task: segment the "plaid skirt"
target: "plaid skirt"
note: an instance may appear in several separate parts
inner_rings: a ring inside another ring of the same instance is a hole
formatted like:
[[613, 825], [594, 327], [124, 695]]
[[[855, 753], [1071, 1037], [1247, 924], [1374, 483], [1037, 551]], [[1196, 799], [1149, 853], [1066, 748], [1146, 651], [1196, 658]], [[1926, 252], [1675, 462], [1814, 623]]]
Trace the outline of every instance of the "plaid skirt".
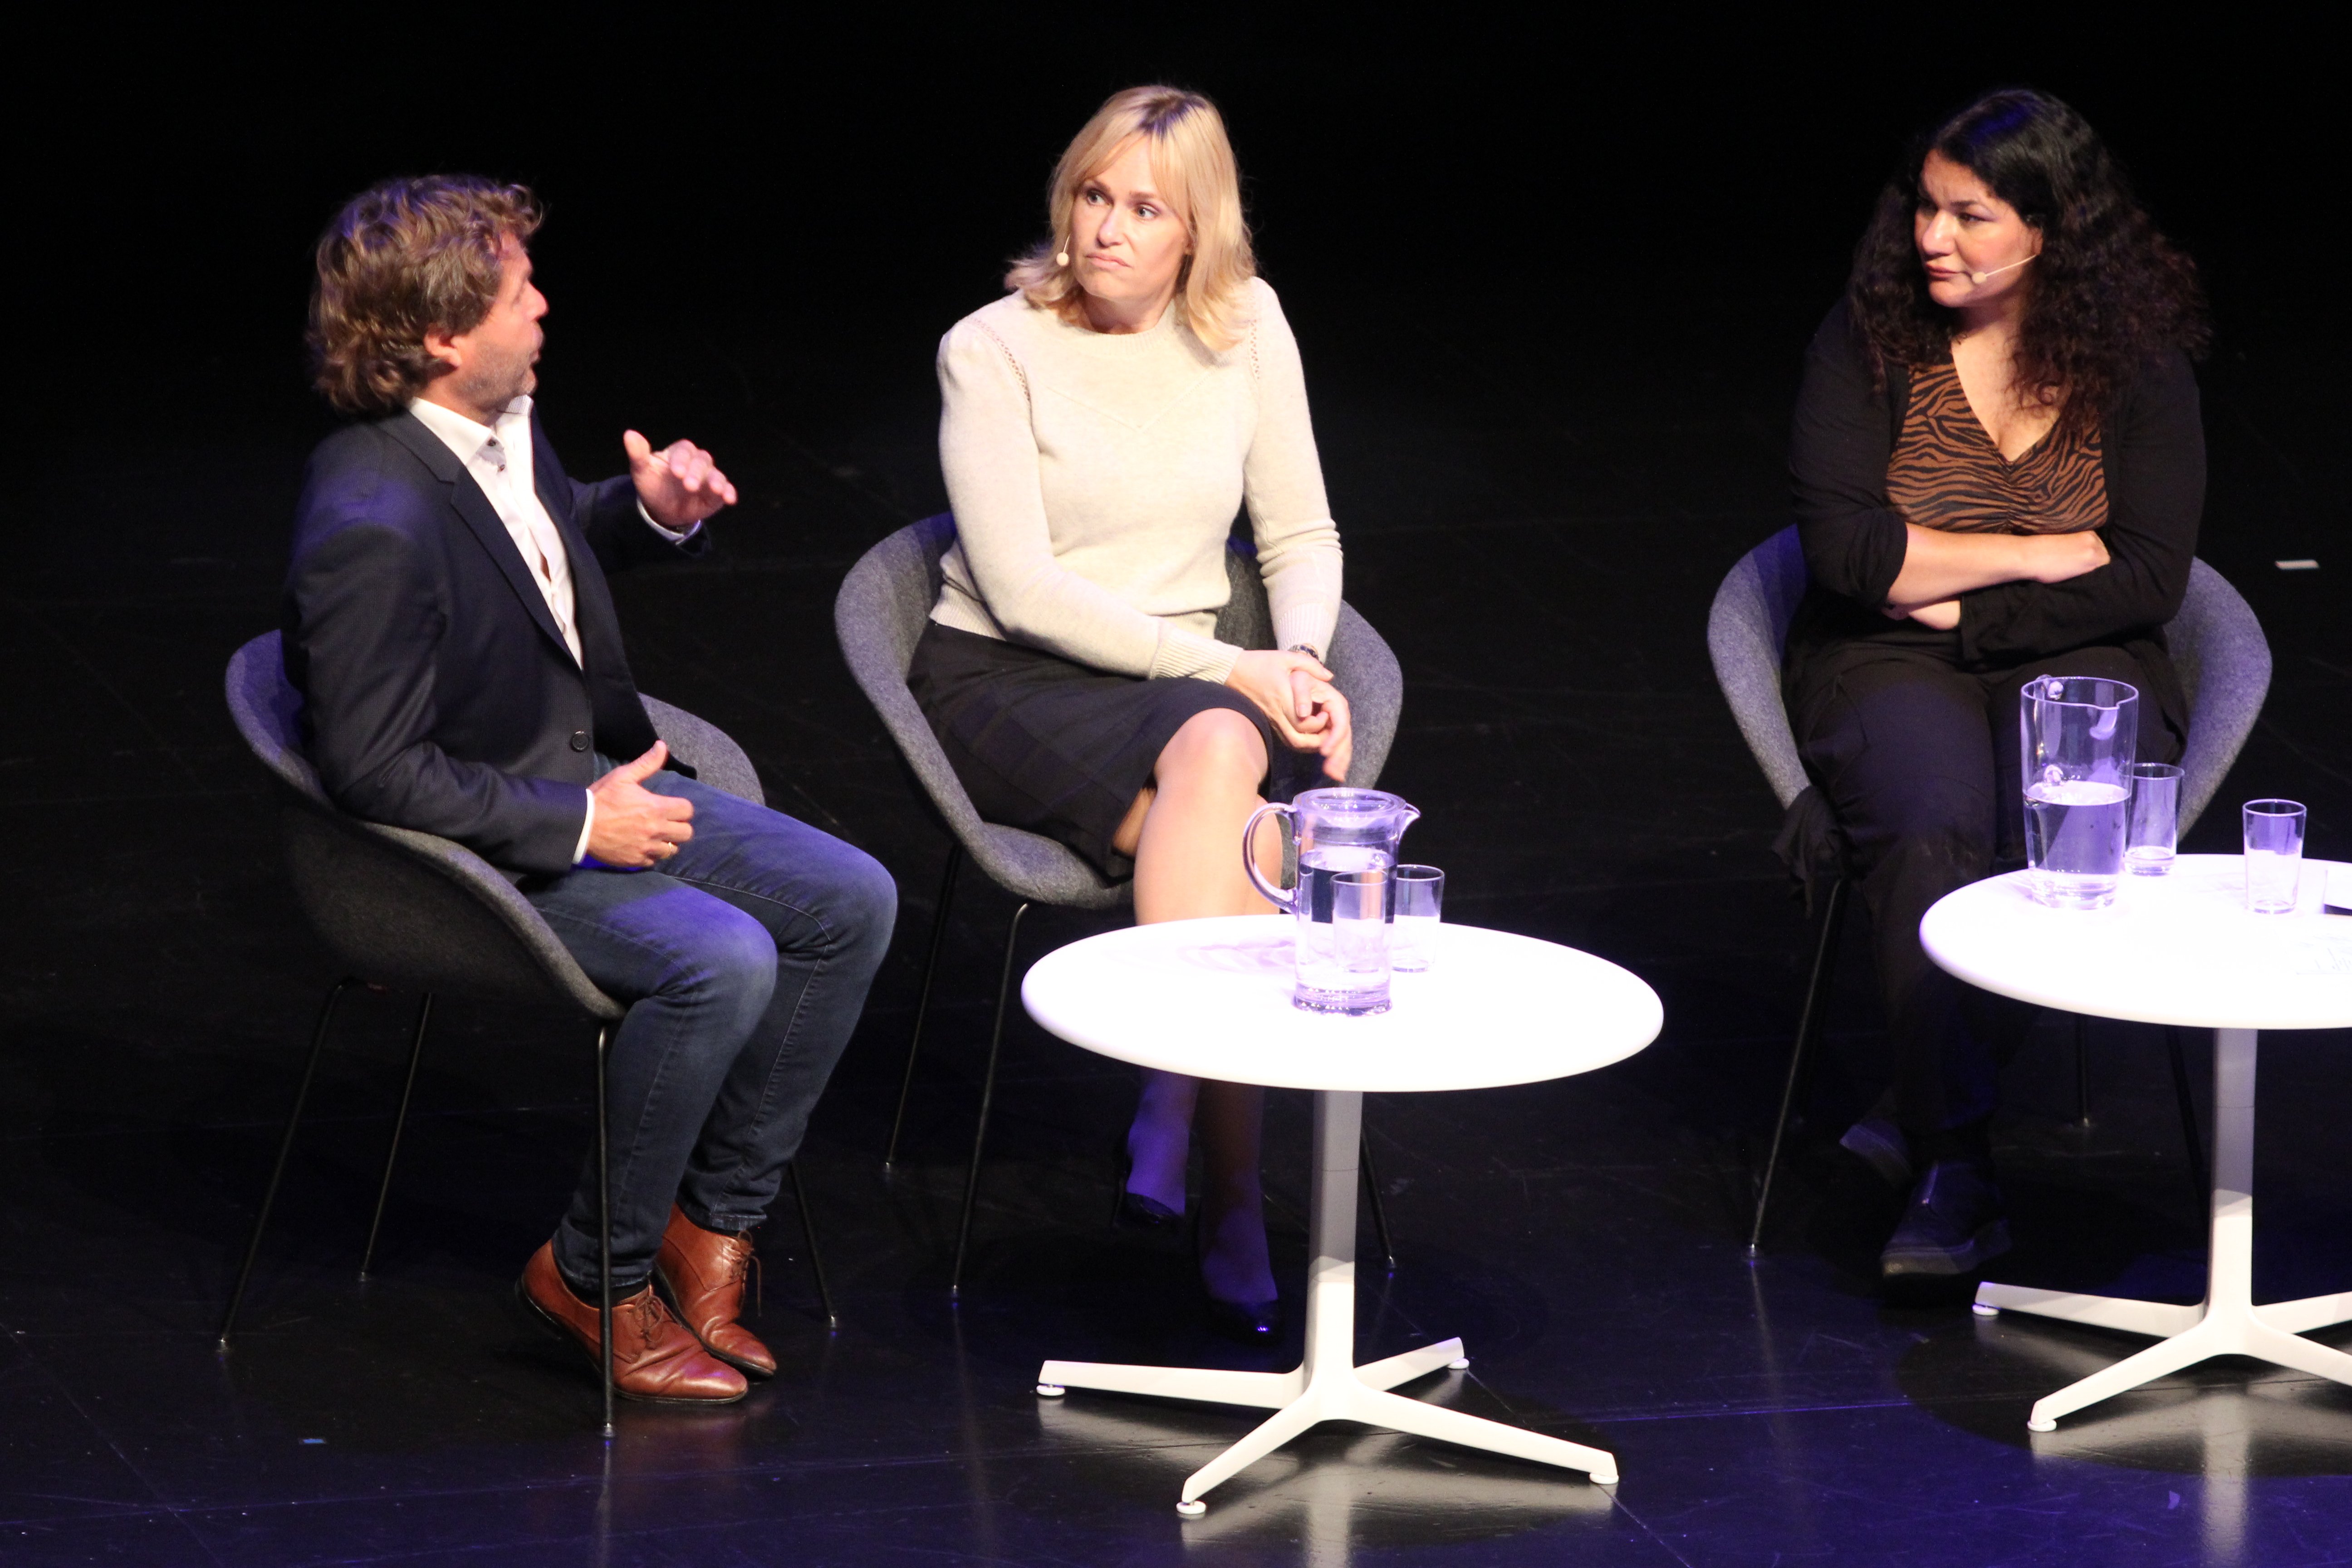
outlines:
[[1147, 679], [1108, 674], [1040, 649], [931, 623], [928, 623], [915, 650], [907, 682], [982, 817], [1061, 841], [1113, 879], [1132, 875], [1132, 861], [1111, 847], [1113, 838], [1171, 738], [1195, 714], [1219, 707], [1236, 711], [1258, 725], [1271, 763], [1259, 793], [1279, 799], [1311, 784], [1319, 757], [1292, 752], [1250, 700], [1220, 684], [1191, 677]]

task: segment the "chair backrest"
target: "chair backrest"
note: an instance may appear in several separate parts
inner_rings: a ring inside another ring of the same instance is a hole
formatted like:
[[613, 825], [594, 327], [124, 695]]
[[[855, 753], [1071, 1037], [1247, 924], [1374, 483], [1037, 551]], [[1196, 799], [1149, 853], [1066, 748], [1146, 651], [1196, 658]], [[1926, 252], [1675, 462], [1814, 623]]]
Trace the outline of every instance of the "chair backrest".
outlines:
[[[253, 638], [231, 658], [226, 676], [226, 699], [240, 733], [276, 783], [287, 863], [299, 902], [325, 942], [357, 975], [376, 983], [446, 994], [551, 1005], [609, 1021], [625, 1009], [591, 983], [535, 910], [502, 874], [464, 847], [433, 835], [360, 821], [332, 805], [304, 752], [299, 721], [301, 698], [285, 676], [278, 632]], [[724, 732], [680, 709], [647, 698], [646, 710], [659, 733], [708, 783], [758, 803], [761, 799], [756, 773], [740, 750]]]
[[2272, 674], [2273, 658], [2258, 621], [2244, 599], [2221, 574], [2200, 559], [2192, 561], [2189, 581], [2179, 614], [2166, 627], [2167, 643], [2189, 707], [2191, 721], [2182, 764], [2183, 775], [2178, 826], [2184, 835], [2212, 801], [2258, 718]]
[[[1808, 784], [1781, 696], [1780, 675], [1788, 629], [1809, 583], [1796, 529], [1791, 525], [1774, 534], [1738, 562], [1720, 584], [1709, 614], [1708, 647], [1719, 685], [1748, 744], [1785, 809]], [[2166, 627], [2167, 641], [2189, 705], [2190, 723], [2179, 809], [2179, 831], [2185, 834], [2211, 800], [2253, 725], [2267, 689], [2272, 663], [2267, 643], [2249, 605], [2220, 574], [2201, 560], [2193, 560], [2182, 610]]]
[[[1342, 602], [1327, 662], [1349, 700], [1355, 740], [1348, 782], [1358, 787], [1375, 787], [1386, 763], [1402, 714], [1402, 685], [1400, 664], [1387, 643], [1353, 607]], [[1229, 582], [1229, 600], [1218, 616], [1214, 633], [1220, 640], [1245, 648], [1266, 649], [1275, 646], [1269, 602], [1254, 552], [1236, 542], [1224, 556]]]
[[1784, 811], [1808, 785], [1781, 695], [1780, 676], [1787, 633], [1809, 581], [1794, 526], [1785, 528], [1743, 556], [1725, 577], [1711, 605], [1707, 632], [1709, 651], [1718, 683], [1741, 732]]
[[[1024, 898], [1083, 908], [1114, 908], [1130, 896], [1128, 883], [1108, 881], [1066, 847], [1037, 835], [986, 822], [977, 813], [905, 682], [918, 640], [943, 584], [941, 560], [955, 538], [952, 517], [942, 514], [901, 528], [871, 547], [845, 576], [835, 603], [835, 631], [850, 672], [950, 831], [992, 879]], [[1370, 785], [1384, 763], [1401, 710], [1402, 678], [1392, 652], [1362, 618], [1344, 605], [1329, 663], [1349, 697], [1358, 733], [1349, 782]], [[1228, 557], [1228, 574], [1236, 590], [1218, 623], [1218, 636], [1248, 647], [1271, 647], [1270, 616], [1254, 563], [1237, 555]]]

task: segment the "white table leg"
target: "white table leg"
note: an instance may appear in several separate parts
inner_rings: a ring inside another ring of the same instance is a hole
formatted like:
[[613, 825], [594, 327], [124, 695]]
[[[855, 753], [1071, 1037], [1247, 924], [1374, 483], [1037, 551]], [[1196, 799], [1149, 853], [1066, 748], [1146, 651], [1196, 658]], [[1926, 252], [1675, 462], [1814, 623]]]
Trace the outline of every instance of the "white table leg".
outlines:
[[1280, 1408], [1295, 1401], [1306, 1388], [1302, 1373], [1276, 1373], [1050, 1361], [1044, 1363], [1038, 1378], [1041, 1385], [1079, 1388], [1262, 1408]]
[[2201, 1307], [2185, 1307], [1984, 1283], [1976, 1294], [1978, 1307], [2021, 1311], [2102, 1327], [2170, 1337], [2035, 1403], [2027, 1423], [2033, 1431], [2053, 1431], [2057, 1418], [2213, 1356], [2244, 1354], [2352, 1385], [2352, 1356], [2298, 1337], [2302, 1331], [2352, 1319], [2352, 1292], [2259, 1307], [2252, 1302], [2252, 1169], [2257, 1042], [2254, 1030], [2215, 1031], [2215, 1110], [2208, 1289]]
[[2285, 1332], [2300, 1334], [2352, 1320], [2352, 1291], [2294, 1301], [2270, 1304], [2256, 1308], [2257, 1315], [2268, 1325]]
[[1464, 1348], [1456, 1338], [1357, 1367], [1353, 1363], [1355, 1236], [1361, 1095], [1352, 1091], [1319, 1091], [1317, 1097], [1309, 1268], [1304, 1361], [1294, 1373], [1276, 1374], [1048, 1361], [1040, 1368], [1040, 1388], [1082, 1388], [1273, 1408], [1278, 1412], [1184, 1481], [1179, 1510], [1197, 1514], [1200, 1496], [1319, 1422], [1346, 1419], [1587, 1472], [1600, 1485], [1619, 1479], [1612, 1454], [1389, 1394], [1388, 1389], [1461, 1360]]
[[1356, 1378], [1369, 1388], [1383, 1392], [1418, 1377], [1446, 1367], [1465, 1357], [1461, 1340], [1454, 1338], [1354, 1368]]
[[2202, 1307], [2084, 1295], [1985, 1282], [1980, 1285], [1975, 1298], [1977, 1306], [2027, 1312], [2087, 1325], [2168, 1339], [2193, 1328], [2205, 1314]]

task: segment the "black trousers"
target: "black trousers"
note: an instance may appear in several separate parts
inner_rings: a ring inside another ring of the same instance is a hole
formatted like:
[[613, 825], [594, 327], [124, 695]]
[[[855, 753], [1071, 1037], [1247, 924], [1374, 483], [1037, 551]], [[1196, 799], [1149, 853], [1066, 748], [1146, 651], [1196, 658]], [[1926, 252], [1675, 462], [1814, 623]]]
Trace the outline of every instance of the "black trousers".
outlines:
[[[2029, 679], [2048, 675], [2109, 678], [2149, 692], [2150, 678], [2133, 653], [2119, 647], [2088, 647], [1995, 672], [1962, 670], [1942, 647], [1856, 640], [1820, 649], [1792, 685], [1792, 714], [1801, 758], [1851, 843], [1861, 876], [1893, 1053], [1893, 1083], [1898, 1122], [1917, 1140], [1978, 1123], [1996, 1108], [1998, 1070], [2031, 1015], [1947, 975], [1925, 954], [1916, 933], [1925, 912], [1942, 896], [2024, 858], [2019, 734], [2019, 689]], [[2139, 706], [2137, 754], [2141, 761], [2177, 762], [2182, 745], [2145, 695]]]

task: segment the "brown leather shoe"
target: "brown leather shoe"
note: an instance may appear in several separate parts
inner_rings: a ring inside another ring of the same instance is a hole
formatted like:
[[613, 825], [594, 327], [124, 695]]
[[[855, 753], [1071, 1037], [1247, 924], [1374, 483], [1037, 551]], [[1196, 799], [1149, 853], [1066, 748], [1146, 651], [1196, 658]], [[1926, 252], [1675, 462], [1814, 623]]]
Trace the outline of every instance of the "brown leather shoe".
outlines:
[[[676, 1320], [649, 1283], [635, 1294], [613, 1305], [614, 1392], [624, 1397], [643, 1402], [700, 1405], [728, 1404], [744, 1398], [749, 1384], [739, 1373], [712, 1360], [698, 1340]], [[518, 1294], [535, 1315], [585, 1351], [593, 1366], [600, 1363], [599, 1312], [596, 1305], [581, 1300], [559, 1276], [549, 1242], [533, 1253], [518, 1284]]]
[[656, 1279], [675, 1306], [679, 1318], [712, 1355], [744, 1373], [761, 1377], [774, 1375], [776, 1358], [740, 1321], [745, 1280], [753, 1259], [751, 1235], [715, 1232], [699, 1227], [674, 1205], [656, 1263]]

